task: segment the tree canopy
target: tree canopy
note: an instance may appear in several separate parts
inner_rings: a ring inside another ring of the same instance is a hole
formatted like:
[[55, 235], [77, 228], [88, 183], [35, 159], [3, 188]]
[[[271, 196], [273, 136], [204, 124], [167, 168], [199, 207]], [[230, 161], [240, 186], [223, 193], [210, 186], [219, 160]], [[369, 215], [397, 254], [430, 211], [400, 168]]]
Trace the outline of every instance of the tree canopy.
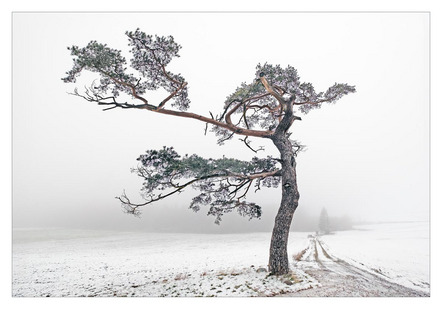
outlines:
[[[348, 93], [355, 92], [355, 87], [342, 83], [336, 83], [323, 92], [317, 92], [310, 82], [301, 82], [297, 70], [290, 66], [283, 68], [279, 65], [258, 64], [251, 82], [242, 84], [225, 99], [223, 111], [216, 115], [204, 116], [185, 112], [190, 106], [187, 83], [182, 75], [167, 71], [167, 66], [174, 57], [178, 57], [181, 46], [177, 44], [172, 36], [164, 37], [147, 35], [138, 29], [136, 31], [126, 32], [132, 56], [129, 67], [120, 50], [113, 49], [104, 44], [93, 41], [83, 48], [76, 46], [69, 47], [74, 63], [72, 68], [62, 80], [73, 84], [83, 70], [99, 73], [100, 79], [96, 81], [81, 95], [76, 88], [75, 94], [81, 96], [89, 101], [108, 106], [104, 109], [121, 108], [132, 108], [145, 109], [161, 113], [196, 119], [213, 125], [213, 130], [220, 138], [221, 143], [234, 134], [249, 136], [269, 137], [274, 133], [284, 116], [286, 103], [290, 102], [301, 113], [306, 114], [313, 109], [320, 108], [323, 103], [333, 103]], [[155, 105], [143, 96], [147, 90], [156, 90], [161, 88], [170, 94]], [[141, 104], [135, 104], [117, 100], [121, 93], [126, 93]], [[170, 100], [171, 109], [165, 107]], [[233, 115], [237, 116], [234, 120]]]
[[[236, 135], [240, 135], [241, 139], [248, 148], [257, 152], [250, 144], [249, 137], [272, 138], [286, 134], [293, 122], [302, 118], [295, 113], [306, 114], [326, 103], [333, 103], [348, 93], [355, 92], [355, 87], [341, 83], [336, 83], [323, 92], [317, 92], [311, 83], [301, 81], [296, 69], [291, 66], [283, 68], [279, 65], [258, 64], [249, 82], [244, 82], [231, 94], [227, 96], [220, 112], [216, 114], [211, 112], [206, 116], [188, 112], [190, 102], [187, 80], [180, 74], [170, 72], [167, 67], [173, 58], [179, 57], [180, 45], [175, 42], [172, 36], [163, 37], [148, 35], [137, 29], [125, 33], [129, 41], [131, 57], [129, 64], [120, 51], [109, 47], [96, 41], [92, 41], [84, 47], [73, 46], [68, 48], [73, 56], [73, 67], [62, 80], [67, 83], [74, 83], [82, 71], [90, 71], [99, 75], [99, 79], [95, 81], [81, 93], [76, 88], [73, 94], [103, 106], [105, 111], [116, 108], [131, 109], [140, 109], [163, 114], [194, 119], [204, 122], [218, 138], [218, 143], [222, 144]], [[197, 212], [203, 204], [210, 206], [209, 214], [217, 217], [215, 221], [219, 224], [222, 215], [235, 209], [242, 215], [252, 218], [260, 217], [261, 209], [259, 205], [246, 202], [246, 196], [250, 189], [258, 190], [262, 187], [275, 187], [280, 183], [281, 174], [280, 159], [268, 157], [264, 158], [254, 157], [250, 162], [227, 158], [217, 159], [205, 159], [196, 155], [186, 155], [182, 157], [170, 146], [159, 150], [149, 150], [138, 158], [139, 166], [133, 170], [144, 179], [142, 192], [145, 202], [137, 204], [131, 202], [125, 193], [118, 198], [127, 212], [138, 215], [141, 207], [179, 192], [190, 186], [202, 192], [192, 200], [190, 207]], [[152, 102], [147, 97], [149, 91], [160, 89], [166, 91], [167, 95], [160, 102]], [[289, 140], [295, 156], [302, 147], [294, 140]]]

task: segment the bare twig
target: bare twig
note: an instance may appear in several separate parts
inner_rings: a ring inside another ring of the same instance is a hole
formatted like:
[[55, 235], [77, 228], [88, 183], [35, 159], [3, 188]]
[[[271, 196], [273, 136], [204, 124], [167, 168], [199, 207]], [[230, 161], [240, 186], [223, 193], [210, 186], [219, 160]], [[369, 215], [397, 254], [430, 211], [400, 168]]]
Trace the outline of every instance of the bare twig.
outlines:
[[263, 145], [262, 147], [261, 145], [259, 149], [255, 149], [251, 147], [250, 142], [246, 139], [248, 139], [248, 136], [247, 136], [243, 139], [238, 139], [243, 142], [244, 142], [245, 145], [251, 150], [256, 153], [259, 151], [263, 151], [264, 149]]

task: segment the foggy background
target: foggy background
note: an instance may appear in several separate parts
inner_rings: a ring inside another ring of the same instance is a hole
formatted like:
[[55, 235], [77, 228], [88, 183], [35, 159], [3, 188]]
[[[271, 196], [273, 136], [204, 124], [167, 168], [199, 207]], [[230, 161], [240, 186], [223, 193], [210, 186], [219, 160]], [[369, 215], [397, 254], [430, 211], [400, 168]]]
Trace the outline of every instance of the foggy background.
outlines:
[[[104, 112], [101, 107], [67, 94], [90, 83], [96, 76], [84, 73], [76, 84], [65, 84], [60, 80], [72, 66], [72, 59], [66, 47], [73, 45], [84, 46], [92, 39], [122, 50], [129, 60], [129, 49], [124, 32], [138, 27], [147, 34], [172, 35], [182, 47], [179, 58], [172, 60], [168, 70], [183, 75], [189, 83], [190, 111], [206, 115], [220, 112], [224, 101], [243, 81], [250, 82], [254, 77], [256, 64], [265, 62], [296, 67], [302, 81], [311, 82], [319, 92], [338, 82], [355, 85], [357, 92], [344, 97], [334, 105], [327, 105], [304, 116], [292, 126], [293, 137], [308, 148], [297, 157], [298, 184], [301, 196], [292, 227], [301, 230], [316, 226], [322, 208], [326, 208], [330, 217], [349, 218], [354, 222], [429, 221], [429, 16], [425, 13], [289, 13], [232, 14], [212, 13], [98, 14], [14, 13], [13, 18], [13, 228], [43, 227], [94, 228], [126, 230], [208, 232], [270, 231], [280, 201], [280, 189], [264, 189], [249, 198], [263, 207], [263, 219], [250, 221], [233, 213], [224, 217], [220, 226], [213, 224], [214, 218], [206, 215], [208, 208], [195, 213], [187, 208], [195, 193], [190, 190], [144, 208], [141, 219], [123, 214], [116, 198], [125, 190], [134, 201], [138, 196], [143, 181], [129, 170], [137, 164], [136, 158], [148, 149], [172, 146], [181, 154], [196, 153], [204, 157], [233, 157], [246, 160], [256, 155], [236, 139], [218, 147], [213, 133], [204, 134], [204, 123], [141, 111], [116, 109]], [[257, 156], [277, 155], [273, 145], [265, 140], [253, 139], [253, 146], [265, 146], [266, 152], [259, 152]], [[154, 93], [151, 102], [161, 97]]]

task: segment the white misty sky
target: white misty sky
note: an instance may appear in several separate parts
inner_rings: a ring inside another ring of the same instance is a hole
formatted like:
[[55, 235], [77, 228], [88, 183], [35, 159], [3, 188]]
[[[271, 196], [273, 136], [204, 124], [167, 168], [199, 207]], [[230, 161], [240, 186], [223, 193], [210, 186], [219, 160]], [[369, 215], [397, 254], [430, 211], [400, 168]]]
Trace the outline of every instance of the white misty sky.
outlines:
[[[84, 46], [92, 39], [122, 50], [129, 57], [125, 31], [139, 28], [149, 34], [172, 35], [182, 47], [179, 58], [173, 60], [169, 69], [184, 76], [188, 82], [191, 105], [190, 111], [206, 115], [220, 112], [225, 98], [242, 82], [252, 81], [257, 63], [292, 65], [297, 69], [302, 81], [311, 82], [319, 92], [338, 82], [356, 85], [357, 92], [321, 109], [302, 116], [303, 120], [294, 124], [291, 136], [307, 146], [307, 150], [297, 156], [298, 178], [301, 200], [296, 214], [318, 216], [324, 206], [331, 216], [347, 215], [356, 220], [404, 221], [429, 219], [429, 15], [425, 13], [289, 13], [232, 14], [218, 13], [95, 14], [17, 13], [13, 15], [13, 223], [14, 227], [60, 226], [116, 228], [199, 224], [212, 227], [213, 218], [207, 218], [205, 208], [198, 215], [187, 209], [193, 194], [188, 192], [145, 209], [141, 220], [124, 215], [114, 197], [121, 194], [123, 190], [136, 199], [142, 182], [129, 168], [136, 166], [136, 158], [148, 149], [173, 146], [182, 154], [195, 153], [207, 157], [235, 157], [246, 160], [256, 155], [235, 139], [219, 147], [212, 132], [204, 136], [204, 123], [134, 110], [114, 110], [103, 112], [100, 107], [68, 94], [77, 86], [80, 90], [94, 79], [94, 75], [84, 74], [77, 84], [65, 84], [60, 80], [71, 67], [72, 60], [66, 47], [73, 45]], [[278, 190], [263, 190], [251, 199], [263, 206], [264, 216], [272, 221], [281, 195]], [[253, 146], [265, 145], [266, 151], [257, 156], [277, 155], [273, 144], [254, 138]], [[222, 224], [246, 224], [244, 219], [227, 216]], [[151, 102], [161, 98], [154, 93]]]

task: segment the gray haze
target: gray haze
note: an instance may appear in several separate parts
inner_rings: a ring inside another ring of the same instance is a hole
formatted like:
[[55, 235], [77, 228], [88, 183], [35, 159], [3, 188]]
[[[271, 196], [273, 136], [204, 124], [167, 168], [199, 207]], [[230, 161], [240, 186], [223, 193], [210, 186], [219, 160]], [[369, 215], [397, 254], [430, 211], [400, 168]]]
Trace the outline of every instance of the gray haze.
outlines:
[[[300, 205], [295, 215], [294, 227], [317, 219], [322, 208], [326, 208], [330, 216], [348, 216], [356, 221], [404, 221], [429, 219], [429, 15], [425, 13], [388, 13], [204, 14], [54, 14], [15, 13], [13, 17], [13, 227], [54, 227], [124, 229], [142, 229], [154, 231], [224, 231], [270, 230], [279, 202], [280, 189], [263, 190], [250, 198], [263, 206], [263, 220], [249, 222], [235, 214], [225, 216], [221, 226], [216, 226], [203, 208], [197, 215], [187, 208], [193, 193], [189, 191], [144, 209], [141, 219], [123, 214], [115, 197], [125, 189], [130, 197], [137, 198], [142, 181], [129, 170], [137, 164], [136, 157], [147, 150], [173, 145], [180, 154], [195, 153], [207, 157], [233, 157], [248, 159], [255, 155], [236, 139], [219, 147], [213, 134], [204, 135], [204, 123], [134, 110], [114, 110], [103, 112], [100, 107], [67, 94], [77, 87], [81, 88], [94, 80], [92, 75], [84, 74], [77, 85], [63, 84], [60, 79], [71, 66], [72, 61], [66, 47], [73, 45], [83, 46], [93, 39], [129, 53], [124, 31], [139, 28], [149, 34], [172, 35], [182, 47], [179, 58], [172, 61], [170, 71], [183, 74], [190, 86], [191, 111], [207, 115], [220, 112], [225, 98], [243, 81], [251, 82], [258, 62], [293, 66], [298, 69], [302, 81], [312, 82], [318, 91], [325, 90], [336, 81], [356, 85], [357, 93], [346, 96], [335, 105], [329, 105], [303, 116], [303, 120], [294, 124], [291, 136], [307, 146], [307, 151], [299, 154], [297, 162], [300, 194]], [[278, 155], [269, 141], [254, 139], [253, 146], [265, 146], [266, 153], [260, 152], [259, 156]]]

